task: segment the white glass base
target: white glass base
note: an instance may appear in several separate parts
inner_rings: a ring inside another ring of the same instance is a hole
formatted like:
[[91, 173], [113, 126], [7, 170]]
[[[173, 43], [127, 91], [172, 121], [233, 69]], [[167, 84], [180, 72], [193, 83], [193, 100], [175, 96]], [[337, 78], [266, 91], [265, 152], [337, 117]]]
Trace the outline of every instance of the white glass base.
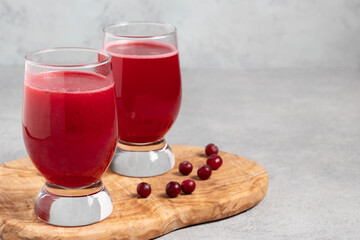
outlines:
[[163, 174], [169, 171], [173, 168], [175, 164], [175, 160], [174, 155], [170, 147], [165, 140], [160, 140], [160, 141], [153, 143], [141, 145], [135, 145], [130, 143], [118, 142], [116, 150], [111, 164], [110, 165], [110, 169], [116, 173], [126, 176], [135, 177], [149, 177]]
[[81, 226], [96, 223], [105, 219], [112, 213], [113, 209], [112, 201], [108, 191], [103, 184], [101, 180], [85, 188], [79, 189], [69, 189], [57, 186], [47, 182], [41, 190], [36, 199], [35, 208], [35, 215], [41, 220], [49, 224], [60, 226]]

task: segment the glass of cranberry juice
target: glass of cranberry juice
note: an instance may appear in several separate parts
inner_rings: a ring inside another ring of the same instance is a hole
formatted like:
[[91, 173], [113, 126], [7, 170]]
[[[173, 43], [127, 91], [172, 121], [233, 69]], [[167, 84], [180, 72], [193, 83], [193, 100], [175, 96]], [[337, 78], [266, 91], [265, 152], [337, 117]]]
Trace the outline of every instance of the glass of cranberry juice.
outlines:
[[118, 133], [115, 94], [115, 90], [110, 63], [111, 57], [108, 53], [94, 49], [80, 48], [53, 48], [28, 54], [25, 59], [25, 69], [22, 126], [24, 143], [29, 156], [33, 163], [46, 180], [45, 184], [36, 199], [35, 208], [35, 213], [39, 219], [49, 224], [63, 226], [77, 226], [86, 225], [98, 222], [106, 218], [111, 214], [113, 207], [111, 198], [100, 178], [109, 165], [115, 150]]
[[116, 95], [119, 138], [115, 154], [110, 167], [115, 172], [122, 175], [137, 177], [146, 177], [158, 175], [165, 173], [172, 169], [175, 163], [174, 156], [170, 147], [164, 139], [165, 135], [169, 130], [175, 121], [179, 112], [181, 101], [181, 80], [176, 28], [170, 24], [153, 22], [124, 22], [104, 28], [103, 50], [111, 54], [112, 58], [111, 62], [115, 85]]

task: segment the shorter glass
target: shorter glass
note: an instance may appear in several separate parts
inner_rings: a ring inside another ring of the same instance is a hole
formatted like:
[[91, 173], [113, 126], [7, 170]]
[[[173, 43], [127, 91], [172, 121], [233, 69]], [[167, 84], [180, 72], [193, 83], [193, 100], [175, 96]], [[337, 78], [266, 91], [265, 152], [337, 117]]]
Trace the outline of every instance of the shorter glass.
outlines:
[[38, 170], [45, 177], [46, 182], [36, 199], [35, 212], [38, 218], [47, 223], [62, 226], [81, 226], [98, 222], [106, 218], [112, 213], [113, 207], [111, 198], [100, 178], [109, 165], [115, 150], [117, 139], [117, 122], [114, 84], [110, 64], [110, 56], [107, 52], [84, 48], [54, 48], [28, 54], [25, 58], [25, 71], [22, 124], [24, 143], [30, 158]]
[[180, 110], [182, 91], [176, 28], [170, 24], [155, 22], [125, 22], [105, 27], [104, 34], [103, 49], [110, 53], [112, 57], [111, 62], [115, 85], [118, 115], [118, 131], [119, 138], [115, 154], [110, 167], [115, 172], [122, 175], [134, 177], [149, 177], [163, 174], [171, 170], [175, 164], [174, 154], [165, 140], [165, 136], [174, 123]]

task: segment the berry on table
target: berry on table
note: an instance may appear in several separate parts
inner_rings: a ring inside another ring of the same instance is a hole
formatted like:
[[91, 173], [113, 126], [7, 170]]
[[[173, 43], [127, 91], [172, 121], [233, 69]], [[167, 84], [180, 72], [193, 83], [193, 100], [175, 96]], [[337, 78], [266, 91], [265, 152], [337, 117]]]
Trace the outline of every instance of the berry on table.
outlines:
[[218, 152], [218, 148], [215, 144], [212, 143], [208, 144], [205, 148], [205, 152], [207, 156], [209, 156], [213, 154], [217, 154]]
[[211, 170], [216, 170], [221, 167], [222, 163], [223, 162], [221, 157], [219, 155], [215, 154], [212, 155], [207, 158], [207, 163], [206, 161], [207, 165], [208, 165], [213, 169]]
[[184, 175], [189, 175], [193, 169], [193, 167], [191, 163], [187, 161], [184, 161], [180, 163], [178, 168], [180, 173]]
[[150, 184], [149, 184], [145, 182], [142, 182], [138, 184], [137, 189], [137, 193], [141, 196], [139, 197], [146, 198], [151, 194], [151, 188]]
[[190, 194], [195, 190], [196, 186], [195, 181], [191, 180], [192, 179], [187, 179], [182, 182], [181, 187], [182, 191], [186, 194]]
[[173, 181], [169, 182], [166, 186], [166, 193], [168, 196], [174, 198], [172, 197], [176, 197], [180, 194], [181, 190], [181, 187], [179, 183], [175, 181]]
[[205, 164], [206, 165], [203, 165], [198, 169], [197, 174], [200, 179], [207, 180], [209, 177], [210, 179], [211, 173], [212, 175], [212, 170], [210, 166]]

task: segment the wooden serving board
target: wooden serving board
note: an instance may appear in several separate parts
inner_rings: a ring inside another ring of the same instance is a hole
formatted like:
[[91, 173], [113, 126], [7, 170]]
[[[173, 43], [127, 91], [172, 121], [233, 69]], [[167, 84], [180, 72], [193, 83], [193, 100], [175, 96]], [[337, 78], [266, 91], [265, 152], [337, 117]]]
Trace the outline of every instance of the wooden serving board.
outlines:
[[[114, 206], [113, 214], [107, 219], [99, 223], [82, 227], [57, 227], [46, 224], [36, 218], [33, 209], [35, 199], [44, 182], [44, 178], [39, 174], [28, 158], [16, 160], [0, 165], [0, 238], [13, 240], [18, 239], [85, 239], [89, 240], [96, 239], [147, 239], [157, 237], [186, 226], [215, 220], [231, 216], [251, 208], [262, 200], [266, 194], [268, 183], [268, 175], [265, 169], [255, 162], [236, 155], [224, 152], [218, 153], [223, 159], [223, 164], [221, 168], [213, 173], [209, 180], [201, 180], [195, 175], [199, 166], [206, 163], [206, 157], [204, 153], [204, 148], [191, 146], [172, 146], [176, 160], [175, 168], [169, 173], [159, 176], [148, 178], [131, 178], [118, 175], [109, 170], [103, 175], [103, 181], [111, 194]], [[176, 181], [180, 183], [187, 178], [195, 179], [197, 189], [190, 195], [180, 195], [176, 198], [168, 198], [165, 193], [165, 186], [170, 181]], [[136, 192], [137, 184], [143, 181], [150, 183], [152, 188], [152, 194], [146, 199], [138, 198]], [[177, 169], [179, 163], [186, 160], [190, 162], [195, 166], [190, 176], [182, 176]]]

